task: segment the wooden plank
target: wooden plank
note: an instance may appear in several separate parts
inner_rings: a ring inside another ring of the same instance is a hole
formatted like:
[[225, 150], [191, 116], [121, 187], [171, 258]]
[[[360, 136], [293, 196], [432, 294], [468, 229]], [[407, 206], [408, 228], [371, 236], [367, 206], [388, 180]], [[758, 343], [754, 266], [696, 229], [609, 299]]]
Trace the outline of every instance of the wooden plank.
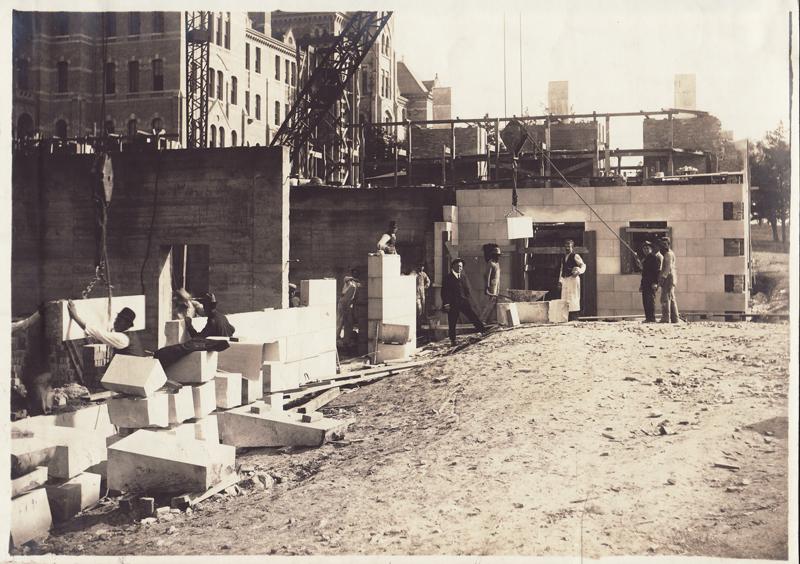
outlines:
[[239, 483], [239, 477], [237, 473], [232, 474], [204, 492], [198, 492], [186, 494], [179, 496], [174, 496], [171, 500], [171, 507], [183, 508], [193, 506], [205, 500], [229, 487]]
[[[145, 295], [134, 295], [130, 296], [113, 296], [111, 303], [111, 319], [108, 318], [108, 298], [96, 298], [81, 300], [74, 300], [75, 307], [78, 314], [85, 322], [105, 328], [110, 328], [117, 313], [125, 307], [132, 309], [136, 315], [130, 331], [136, 331], [145, 329]], [[87, 334], [71, 318], [68, 312], [66, 300], [61, 300], [62, 330], [62, 341], [85, 338]]]
[[320, 394], [296, 409], [300, 413], [309, 413], [317, 410], [321, 407], [329, 403], [342, 394], [340, 389], [338, 386], [325, 391]]

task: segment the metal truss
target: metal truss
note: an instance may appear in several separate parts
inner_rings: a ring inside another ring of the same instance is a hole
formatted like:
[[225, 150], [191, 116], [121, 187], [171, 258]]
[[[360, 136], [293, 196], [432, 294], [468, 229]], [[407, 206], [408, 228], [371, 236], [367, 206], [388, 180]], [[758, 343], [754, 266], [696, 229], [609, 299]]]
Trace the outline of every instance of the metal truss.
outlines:
[[204, 11], [186, 12], [186, 113], [186, 136], [187, 148], [205, 148], [207, 141], [208, 107], [209, 100], [208, 85], [210, 35], [209, 30], [210, 13]]

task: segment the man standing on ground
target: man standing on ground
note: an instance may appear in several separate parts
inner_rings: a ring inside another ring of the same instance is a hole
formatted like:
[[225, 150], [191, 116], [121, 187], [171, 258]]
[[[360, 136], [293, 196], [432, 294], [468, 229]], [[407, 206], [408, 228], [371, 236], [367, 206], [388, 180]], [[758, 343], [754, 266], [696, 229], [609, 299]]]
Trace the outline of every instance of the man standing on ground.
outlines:
[[228, 338], [233, 336], [235, 329], [228, 321], [226, 316], [217, 310], [217, 302], [214, 293], [208, 293], [203, 297], [201, 301], [204, 310], [207, 316], [207, 321], [205, 327], [198, 333], [193, 327], [190, 319], [186, 318], [186, 328], [191, 338], [224, 337]]
[[463, 271], [464, 263], [463, 259], [454, 259], [451, 263], [451, 269], [445, 277], [441, 292], [442, 308], [448, 315], [449, 338], [452, 346], [456, 346], [456, 327], [460, 314], [463, 313], [467, 318], [481, 333], [485, 332], [485, 327], [474, 311], [470, 302], [470, 288]]
[[485, 322], [496, 321], [492, 316], [492, 312], [496, 312], [496, 307], [499, 293], [500, 273], [500, 268], [499, 259], [501, 255], [501, 251], [499, 247], [494, 247], [491, 253], [486, 260], [487, 265], [485, 291], [484, 292], [488, 298], [487, 303], [481, 315], [481, 320]]
[[574, 320], [578, 318], [581, 308], [580, 300], [581, 290], [580, 275], [586, 272], [586, 265], [580, 256], [574, 252], [574, 241], [569, 239], [564, 242], [564, 255], [561, 259], [558, 284], [561, 289], [561, 299], [566, 300], [569, 305], [569, 320]]
[[395, 221], [391, 221], [387, 230], [381, 237], [377, 245], [378, 251], [379, 253], [388, 254], [397, 254], [396, 241], [397, 225]]
[[72, 300], [68, 300], [67, 306], [70, 317], [76, 322], [87, 335], [111, 347], [116, 354], [135, 356], [148, 356], [137, 334], [127, 332], [133, 325], [135, 318], [135, 312], [128, 307], [124, 307], [117, 315], [113, 323], [113, 327], [110, 331], [90, 323], [86, 323], [78, 314]]
[[426, 315], [426, 297], [427, 291], [431, 284], [430, 278], [425, 271], [425, 264], [420, 264], [416, 270], [416, 305], [418, 324], [422, 324], [424, 322]]
[[661, 241], [663, 253], [663, 260], [659, 277], [659, 281], [661, 288], [661, 300], [662, 312], [661, 323], [679, 323], [679, 314], [675, 294], [675, 287], [677, 280], [676, 260], [674, 252], [670, 248], [670, 238], [664, 237]]
[[649, 241], [645, 241], [642, 246], [642, 250], [644, 257], [641, 262], [641, 277], [640, 288], [645, 316], [645, 323], [651, 323], [656, 322], [655, 313], [655, 301], [659, 278], [662, 265], [662, 258], [660, 254], [653, 254], [653, 244]]
[[[337, 342], [341, 337], [344, 346], [348, 347], [352, 346], [352, 337], [354, 322], [354, 307], [358, 288], [361, 286], [359, 279], [359, 270], [353, 267], [349, 276], [344, 276], [342, 290], [337, 305], [337, 330], [336, 334]], [[342, 330], [344, 330], [343, 338], [341, 335]]]

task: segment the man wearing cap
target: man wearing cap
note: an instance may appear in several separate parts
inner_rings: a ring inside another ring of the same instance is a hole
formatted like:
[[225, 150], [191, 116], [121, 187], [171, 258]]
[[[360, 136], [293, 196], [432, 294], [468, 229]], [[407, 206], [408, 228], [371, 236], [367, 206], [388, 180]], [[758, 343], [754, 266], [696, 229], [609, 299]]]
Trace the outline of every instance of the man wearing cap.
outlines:
[[640, 289], [645, 316], [645, 323], [652, 323], [656, 321], [655, 314], [655, 300], [662, 263], [662, 258], [660, 254], [653, 254], [653, 244], [649, 241], [645, 241], [641, 249], [644, 256], [640, 263], [641, 269], [641, 276]]
[[441, 292], [442, 308], [448, 315], [449, 337], [452, 345], [456, 346], [456, 327], [460, 314], [464, 314], [481, 333], [485, 333], [485, 327], [474, 311], [470, 302], [470, 290], [468, 282], [463, 271], [464, 263], [463, 259], [454, 259], [451, 263], [451, 269], [445, 277]]
[[380, 254], [397, 254], [396, 243], [397, 224], [395, 221], [391, 221], [387, 230], [381, 237], [377, 245], [379, 255]]
[[659, 275], [659, 283], [661, 287], [661, 300], [662, 312], [661, 323], [679, 323], [679, 314], [675, 294], [675, 286], [677, 279], [676, 260], [674, 252], [670, 249], [670, 242], [669, 238], [665, 237], [660, 241], [663, 252], [663, 260]]
[[235, 329], [228, 321], [226, 316], [217, 310], [217, 302], [214, 293], [208, 293], [200, 300], [208, 318], [205, 327], [198, 333], [193, 327], [190, 319], [186, 318], [186, 328], [191, 338], [224, 337], [228, 338], [233, 336]]
[[581, 309], [580, 299], [581, 293], [580, 275], [586, 272], [586, 265], [578, 253], [574, 253], [574, 241], [568, 238], [564, 243], [564, 255], [561, 260], [559, 271], [559, 277], [558, 284], [561, 289], [561, 299], [566, 300], [569, 305], [569, 309], [568, 320], [576, 320]]
[[113, 348], [116, 354], [135, 356], [148, 356], [137, 334], [127, 332], [133, 325], [135, 318], [135, 312], [126, 306], [119, 311], [114, 321], [112, 330], [107, 330], [93, 324], [85, 322], [78, 314], [72, 300], [68, 300], [67, 306], [70, 317], [76, 322], [87, 335]]

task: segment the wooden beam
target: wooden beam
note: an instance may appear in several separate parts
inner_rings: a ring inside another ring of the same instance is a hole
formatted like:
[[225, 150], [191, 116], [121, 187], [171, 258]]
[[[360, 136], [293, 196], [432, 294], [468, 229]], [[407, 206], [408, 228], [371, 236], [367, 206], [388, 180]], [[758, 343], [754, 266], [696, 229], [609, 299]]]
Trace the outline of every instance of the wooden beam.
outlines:
[[296, 408], [297, 412], [305, 414], [316, 411], [321, 407], [331, 402], [341, 394], [341, 391], [339, 387], [335, 387], [322, 392], [304, 404]]

